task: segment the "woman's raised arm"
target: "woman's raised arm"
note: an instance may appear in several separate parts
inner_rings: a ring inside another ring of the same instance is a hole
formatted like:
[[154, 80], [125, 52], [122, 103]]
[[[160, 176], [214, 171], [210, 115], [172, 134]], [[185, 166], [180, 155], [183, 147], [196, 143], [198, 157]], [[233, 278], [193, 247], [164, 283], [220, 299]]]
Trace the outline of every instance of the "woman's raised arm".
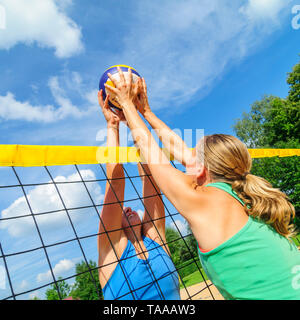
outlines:
[[155, 131], [159, 138], [162, 142], [164, 146], [172, 157], [181, 163], [186, 166], [189, 160], [192, 156], [192, 151], [188, 148], [186, 144], [179, 135], [178, 135], [172, 130], [161, 120], [154, 114], [149, 105], [147, 94], [147, 89], [146, 84], [144, 79], [140, 79], [138, 84], [139, 88], [139, 94], [134, 101], [137, 108], [143, 116], [148, 122]]
[[[175, 169], [170, 163], [169, 160], [158, 145], [145, 124], [139, 115], [133, 101], [135, 98], [131, 80], [127, 82], [121, 70], [119, 68], [120, 77], [120, 81], [116, 82], [111, 76], [110, 78], [116, 87], [114, 88], [108, 85], [104, 85], [108, 91], [113, 93], [121, 106], [134, 140], [140, 151], [143, 161], [147, 163], [154, 179], [161, 190], [183, 216], [188, 220], [193, 215], [201, 210], [201, 206], [207, 204], [205, 200], [200, 197], [198, 192], [194, 191], [192, 178], [186, 175], [179, 170]], [[128, 73], [131, 73], [130, 68]]]

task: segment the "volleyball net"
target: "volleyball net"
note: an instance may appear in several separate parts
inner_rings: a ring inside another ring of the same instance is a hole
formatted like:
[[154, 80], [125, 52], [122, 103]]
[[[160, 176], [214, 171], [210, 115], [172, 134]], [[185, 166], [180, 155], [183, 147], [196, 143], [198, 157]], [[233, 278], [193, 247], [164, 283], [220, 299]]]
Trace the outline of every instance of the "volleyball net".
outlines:
[[[98, 266], [98, 256], [97, 241], [101, 211], [104, 205], [110, 205], [114, 203], [104, 203], [104, 195], [106, 184], [111, 183], [106, 174], [105, 164], [113, 162], [123, 163], [125, 186], [124, 201], [115, 203], [127, 207], [131, 207], [140, 214], [147, 213], [142, 192], [142, 177], [149, 177], [146, 171], [140, 176], [137, 165], [141, 160], [138, 150], [134, 148], [120, 147], [111, 149], [104, 147], [36, 146], [2, 145], [0, 151], [0, 299], [8, 300], [31, 299], [64, 299], [70, 297], [81, 299], [103, 299], [102, 290], [99, 283], [98, 270], [106, 265]], [[217, 299], [219, 295], [206, 276], [197, 255], [196, 242], [187, 224], [169, 201], [160, 191], [156, 189], [156, 193], [148, 197], [160, 197], [165, 211], [166, 241], [179, 279], [182, 299]], [[300, 155], [300, 149], [249, 149], [252, 158], [270, 157], [277, 156], [284, 157]], [[130, 288], [128, 293], [135, 299], [135, 292], [141, 288]], [[172, 165], [178, 169], [184, 171], [184, 167], [171, 160]], [[109, 229], [104, 231], [109, 238]], [[159, 280], [154, 277], [154, 281], [159, 285]], [[116, 255], [116, 262], [120, 262]]]

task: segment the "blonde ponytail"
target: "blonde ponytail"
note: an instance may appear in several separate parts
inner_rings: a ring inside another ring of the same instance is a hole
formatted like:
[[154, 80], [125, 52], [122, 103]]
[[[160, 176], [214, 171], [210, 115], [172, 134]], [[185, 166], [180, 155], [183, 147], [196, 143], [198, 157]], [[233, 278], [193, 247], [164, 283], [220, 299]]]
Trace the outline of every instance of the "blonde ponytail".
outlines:
[[266, 180], [260, 177], [250, 174], [249, 174], [242, 180], [237, 180], [232, 182], [232, 187], [239, 197], [244, 201], [246, 213], [254, 218], [258, 218], [270, 225], [280, 234], [286, 237], [291, 237], [294, 232], [294, 227], [291, 223], [291, 219], [295, 217], [295, 210], [292, 204], [288, 200], [286, 195], [278, 189], [272, 187], [272, 185]]
[[268, 181], [261, 177], [250, 174], [252, 164], [252, 160], [246, 146], [238, 138], [228, 135], [216, 134], [209, 136], [205, 136], [198, 144], [196, 149], [198, 161], [204, 162], [205, 167], [207, 168], [213, 181], [225, 182], [231, 184], [232, 188], [244, 203], [244, 208], [248, 215], [261, 220], [275, 229], [280, 234], [288, 238], [294, 235], [294, 227], [291, 222], [295, 215], [295, 210], [285, 194], [278, 189], [274, 188]]

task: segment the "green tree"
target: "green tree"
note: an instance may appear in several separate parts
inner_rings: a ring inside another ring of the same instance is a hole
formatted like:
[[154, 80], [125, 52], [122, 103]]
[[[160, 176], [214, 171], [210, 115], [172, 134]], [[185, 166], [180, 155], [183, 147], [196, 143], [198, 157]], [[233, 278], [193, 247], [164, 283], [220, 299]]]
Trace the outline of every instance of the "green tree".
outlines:
[[[97, 266], [96, 262], [89, 260], [89, 268], [84, 260], [76, 265], [76, 275], [75, 282], [74, 286], [70, 295], [75, 299], [86, 300], [99, 300], [99, 294], [101, 299], [103, 299], [102, 291], [100, 286], [98, 272]], [[89, 269], [95, 269], [90, 271]]]
[[[69, 296], [71, 289], [71, 287], [60, 277], [59, 276], [57, 283], [52, 284], [50, 288], [48, 289], [47, 290], [45, 294], [47, 300], [60, 300], [60, 297], [63, 299]], [[59, 295], [59, 294], [58, 295], [57, 286], [60, 294], [60, 296]]]
[[295, 149], [299, 145], [300, 127], [300, 103], [296, 104], [284, 99], [272, 96], [264, 96], [262, 100], [254, 102], [249, 113], [244, 112], [241, 119], [237, 119], [234, 126], [234, 129], [238, 137], [250, 148], [258, 148], [267, 147], [271, 148], [283, 146], [283, 142], [288, 142], [293, 141]]
[[[250, 148], [299, 148], [300, 144], [299, 140], [300, 134], [300, 64], [297, 64], [288, 75], [287, 83], [290, 85], [289, 96], [285, 99], [273, 96], [265, 96], [259, 101], [254, 102], [249, 113], [244, 112], [241, 119], [237, 119], [233, 127], [237, 136]], [[276, 157], [268, 158], [254, 159], [251, 172], [256, 175], [263, 177], [272, 183], [274, 187], [278, 188], [287, 194], [295, 207], [298, 216], [300, 216], [300, 158], [296, 156], [283, 158]], [[294, 222], [300, 223], [299, 219]]]
[[179, 252], [179, 248], [181, 245], [182, 240], [178, 231], [170, 227], [166, 227], [165, 234], [166, 234], [166, 238], [173, 262], [174, 262], [175, 266], [179, 264], [181, 260]]
[[[187, 244], [194, 257], [198, 257], [198, 244], [195, 238], [189, 225], [186, 222], [187, 226], [187, 231], [188, 237], [186, 239]], [[189, 258], [191, 258], [190, 256]]]
[[292, 73], [288, 73], [288, 75], [287, 82], [290, 87], [289, 94], [287, 99], [292, 102], [297, 103], [299, 103], [300, 99], [300, 62], [293, 67]]
[[263, 146], [267, 144], [265, 133], [264, 123], [266, 122], [266, 117], [267, 111], [270, 107], [275, 97], [271, 96], [265, 96], [261, 101], [257, 101], [252, 104], [250, 113], [243, 112], [241, 119], [237, 119], [234, 125], [234, 129], [238, 137], [250, 148], [256, 148], [260, 146]]
[[177, 268], [180, 268], [185, 262], [191, 260], [195, 256], [198, 260], [197, 243], [195, 239], [189, 226], [187, 224], [187, 231], [188, 231], [187, 235], [183, 238], [178, 231], [170, 227], [166, 227], [166, 238], [171, 255], [174, 263]]

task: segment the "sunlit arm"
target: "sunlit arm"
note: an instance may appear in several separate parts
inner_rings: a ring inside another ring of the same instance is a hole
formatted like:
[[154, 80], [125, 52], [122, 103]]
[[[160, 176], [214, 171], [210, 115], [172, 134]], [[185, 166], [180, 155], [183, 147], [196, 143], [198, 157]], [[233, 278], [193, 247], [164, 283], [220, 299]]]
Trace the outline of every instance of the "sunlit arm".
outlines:
[[133, 103], [129, 102], [123, 105], [123, 111], [127, 120], [128, 125], [131, 130], [132, 135], [137, 147], [139, 148], [143, 161], [147, 163], [154, 179], [161, 190], [174, 205], [181, 214], [185, 216], [189, 216], [194, 208], [193, 204], [195, 199], [190, 198], [197, 198], [197, 193], [193, 190], [191, 178], [175, 168], [170, 164], [169, 160], [159, 147], [151, 133], [139, 115]]
[[144, 117], [155, 131], [159, 138], [162, 142], [164, 146], [173, 158], [181, 163], [185, 166], [190, 158], [191, 158], [192, 154], [191, 150], [187, 147], [186, 143], [182, 140], [180, 136], [178, 135], [172, 130], [161, 120], [151, 111], [144, 113]]
[[[103, 206], [101, 214], [101, 219], [99, 227], [98, 247], [99, 251], [111, 250], [111, 241], [115, 246], [118, 242], [121, 234], [122, 216], [122, 211], [124, 196], [125, 183], [123, 165], [116, 163], [107, 163], [106, 168], [107, 180], [105, 193]], [[119, 147], [119, 126], [112, 126], [108, 125], [107, 132], [107, 147]], [[110, 232], [115, 229], [117, 231]], [[108, 235], [104, 232], [108, 232]]]

